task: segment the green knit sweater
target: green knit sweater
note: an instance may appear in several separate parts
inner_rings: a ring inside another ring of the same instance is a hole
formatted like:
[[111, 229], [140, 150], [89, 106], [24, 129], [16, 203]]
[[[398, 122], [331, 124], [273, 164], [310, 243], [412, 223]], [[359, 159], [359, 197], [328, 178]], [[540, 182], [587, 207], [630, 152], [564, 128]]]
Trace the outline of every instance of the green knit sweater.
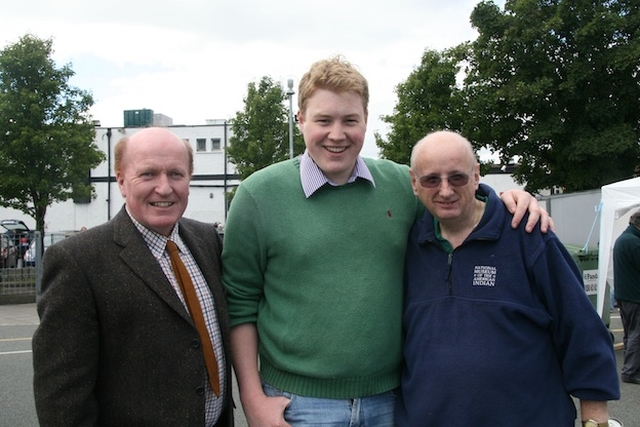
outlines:
[[223, 255], [223, 280], [228, 292], [228, 300], [232, 326], [252, 322], [257, 324], [262, 378], [276, 387], [300, 395], [330, 398], [356, 398], [384, 392], [398, 386], [402, 356], [401, 325], [404, 259], [408, 232], [415, 218], [424, 210], [412, 192], [408, 168], [385, 160], [364, 159], [375, 181], [375, 187], [365, 179], [336, 187], [325, 185], [308, 199], [304, 196], [300, 180], [299, 159], [292, 159], [266, 168], [253, 174], [240, 185], [233, 200], [226, 225]]

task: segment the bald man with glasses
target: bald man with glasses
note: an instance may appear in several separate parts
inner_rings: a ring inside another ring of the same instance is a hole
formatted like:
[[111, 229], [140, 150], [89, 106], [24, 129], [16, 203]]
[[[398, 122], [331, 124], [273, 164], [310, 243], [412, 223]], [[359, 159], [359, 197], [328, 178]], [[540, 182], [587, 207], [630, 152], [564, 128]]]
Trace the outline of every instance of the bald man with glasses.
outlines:
[[413, 190], [428, 211], [411, 228], [406, 254], [404, 311], [403, 316], [405, 366], [401, 378], [401, 391], [396, 407], [396, 422], [399, 427], [436, 426], [486, 426], [547, 425], [573, 427], [577, 413], [570, 395], [580, 399], [583, 424], [589, 427], [608, 426], [608, 400], [620, 399], [615, 356], [608, 331], [585, 294], [581, 274], [571, 257], [553, 232], [542, 233], [538, 225], [532, 233], [527, 233], [522, 225], [512, 230], [511, 217], [493, 189], [480, 184], [479, 165], [470, 143], [457, 133], [443, 131], [430, 134], [417, 143], [412, 152], [410, 173]]

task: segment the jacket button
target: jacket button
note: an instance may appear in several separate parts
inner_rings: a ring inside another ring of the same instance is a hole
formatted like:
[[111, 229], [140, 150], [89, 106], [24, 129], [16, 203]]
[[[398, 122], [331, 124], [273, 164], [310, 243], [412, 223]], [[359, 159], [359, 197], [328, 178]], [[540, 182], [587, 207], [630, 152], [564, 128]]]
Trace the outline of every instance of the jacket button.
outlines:
[[196, 348], [196, 349], [200, 347], [200, 341], [196, 339], [193, 339], [191, 342], [191, 344], [192, 348]]
[[199, 387], [197, 387], [196, 392], [199, 395], [203, 395], [205, 391], [205, 388], [201, 386]]

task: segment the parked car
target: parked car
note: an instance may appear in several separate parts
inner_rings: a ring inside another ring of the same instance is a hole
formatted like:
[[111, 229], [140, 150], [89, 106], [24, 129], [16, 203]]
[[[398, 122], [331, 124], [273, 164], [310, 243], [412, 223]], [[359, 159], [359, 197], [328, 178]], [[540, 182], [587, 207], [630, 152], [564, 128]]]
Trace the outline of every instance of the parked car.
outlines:
[[13, 242], [13, 244], [16, 249], [18, 254], [18, 258], [22, 258], [27, 250], [33, 238], [33, 234], [26, 224], [23, 221], [14, 219], [6, 219], [4, 220], [0, 220], [0, 227], [3, 227], [6, 231], [4, 234], [8, 236]]
[[2, 228], [5, 230], [2, 234], [3, 241], [3, 267], [14, 267], [18, 266], [18, 260], [22, 259], [28, 250], [33, 239], [33, 233], [23, 221], [15, 219], [0, 220], [0, 232]]

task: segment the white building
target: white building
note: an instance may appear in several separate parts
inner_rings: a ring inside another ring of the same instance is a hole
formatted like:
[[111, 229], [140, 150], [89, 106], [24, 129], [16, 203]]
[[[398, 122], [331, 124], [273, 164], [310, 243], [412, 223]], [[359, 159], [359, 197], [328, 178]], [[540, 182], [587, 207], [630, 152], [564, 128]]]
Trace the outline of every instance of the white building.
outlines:
[[499, 166], [501, 165], [495, 165], [490, 168], [488, 173], [480, 177], [480, 183], [488, 185], [499, 195], [508, 190], [518, 188], [523, 190], [524, 186], [515, 182], [512, 175], [515, 169], [515, 165]]
[[[228, 162], [226, 151], [231, 133], [231, 125], [225, 120], [207, 120], [205, 125], [172, 125], [172, 118], [159, 114], [154, 114], [152, 110], [126, 110], [124, 124], [136, 121], [136, 126], [122, 127], [102, 127], [97, 122], [95, 142], [98, 147], [107, 157], [105, 161], [90, 172], [90, 181], [95, 189], [96, 197], [86, 203], [70, 200], [49, 206], [45, 219], [45, 232], [76, 231], [101, 224], [113, 218], [123, 206], [124, 202], [115, 179], [113, 167], [113, 148], [122, 137], [131, 135], [141, 129], [138, 125], [152, 124], [166, 127], [192, 145], [194, 152], [194, 174], [191, 181], [189, 204], [183, 216], [209, 223], [226, 223], [228, 207], [225, 202], [225, 194], [239, 185], [239, 179], [234, 165]], [[511, 175], [512, 167], [499, 169], [495, 167], [486, 175], [481, 177], [481, 181], [493, 187], [499, 194], [505, 190], [523, 187], [515, 183]], [[31, 229], [35, 229], [35, 220], [19, 211], [0, 207], [0, 219], [22, 219]]]
[[[226, 152], [231, 130], [230, 124], [224, 120], [207, 120], [206, 125], [171, 125], [166, 127], [192, 145], [194, 152], [194, 172], [190, 185], [189, 205], [183, 216], [209, 223], [219, 222], [226, 223], [227, 208], [224, 195], [240, 183], [234, 166], [227, 161]], [[45, 232], [81, 230], [83, 227], [90, 228], [103, 223], [114, 217], [120, 210], [124, 203], [115, 179], [113, 167], [113, 148], [122, 137], [131, 135], [141, 129], [137, 127], [99, 127], [96, 130], [95, 142], [99, 149], [105, 153], [106, 160], [90, 172], [90, 181], [95, 189], [96, 197], [87, 203], [78, 203], [71, 200], [49, 206], [45, 218]], [[0, 219], [14, 218], [23, 220], [30, 228], [35, 229], [35, 220], [16, 210], [4, 208], [0, 208]], [[166, 123], [166, 115], [162, 122]]]

